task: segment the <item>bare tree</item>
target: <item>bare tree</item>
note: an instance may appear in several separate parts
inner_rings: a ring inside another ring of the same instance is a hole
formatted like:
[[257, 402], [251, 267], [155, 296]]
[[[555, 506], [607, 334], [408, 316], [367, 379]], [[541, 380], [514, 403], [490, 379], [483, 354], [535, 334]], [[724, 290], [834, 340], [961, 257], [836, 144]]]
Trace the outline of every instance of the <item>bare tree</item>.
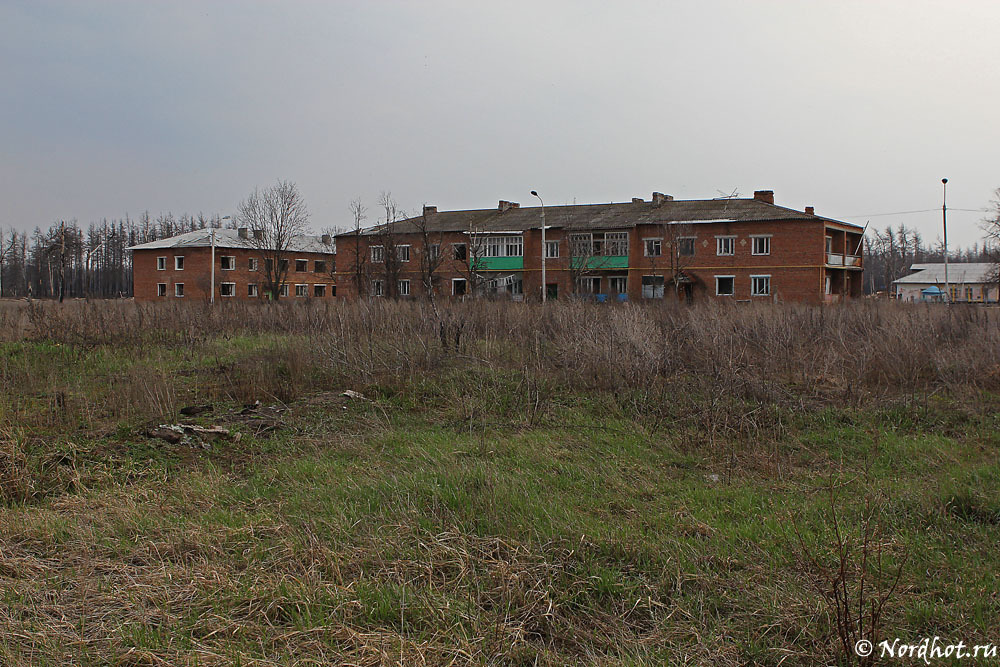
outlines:
[[304, 201], [295, 184], [287, 181], [280, 181], [275, 185], [263, 190], [256, 189], [246, 200], [240, 202], [235, 216], [241, 226], [249, 229], [248, 244], [264, 258], [264, 289], [276, 301], [289, 270], [288, 256], [293, 239], [306, 231], [309, 215]]
[[984, 279], [989, 282], [997, 283], [998, 290], [998, 301], [1000, 301], [1000, 188], [997, 188], [990, 202], [988, 216], [982, 220], [980, 224], [985, 236], [982, 254], [993, 266], [989, 273]]
[[353, 280], [358, 298], [367, 291], [369, 277], [368, 254], [367, 247], [362, 248], [363, 228], [363, 222], [367, 217], [367, 209], [359, 196], [350, 202], [350, 208], [353, 220], [353, 226], [351, 232], [354, 242]]
[[430, 231], [429, 216], [433, 216], [436, 211], [424, 205], [421, 217], [414, 222], [420, 235], [421, 243], [419, 254], [421, 281], [424, 290], [436, 313], [435, 291], [437, 286], [438, 277], [436, 272], [443, 262], [444, 256], [442, 249], [444, 245], [443, 240], [443, 235], [440, 231], [435, 234]]
[[[395, 223], [405, 216], [399, 209], [390, 192], [382, 191], [379, 197], [379, 206], [383, 209], [384, 219], [373, 235], [373, 247], [379, 248], [371, 258], [373, 269], [384, 281], [382, 294], [391, 298], [397, 298], [399, 294], [399, 284], [403, 260], [410, 260], [401, 256], [403, 249], [398, 242]], [[406, 252], [410, 249], [406, 245]]]

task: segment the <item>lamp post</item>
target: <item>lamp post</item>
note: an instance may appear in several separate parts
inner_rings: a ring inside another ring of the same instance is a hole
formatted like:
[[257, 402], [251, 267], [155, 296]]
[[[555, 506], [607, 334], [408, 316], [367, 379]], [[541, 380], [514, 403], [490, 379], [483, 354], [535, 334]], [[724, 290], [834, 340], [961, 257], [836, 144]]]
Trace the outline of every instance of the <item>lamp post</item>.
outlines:
[[531, 194], [540, 200], [541, 206], [541, 300], [543, 304], [546, 302], [547, 291], [546, 278], [546, 231], [544, 203], [542, 199], [535, 190], [531, 190]]
[[949, 284], [948, 267], [947, 225], [946, 208], [946, 191], [948, 180], [946, 177], [941, 180], [943, 187], [942, 211], [943, 229], [944, 270], [945, 290], [947, 296], [947, 300], [950, 305], [952, 301]]
[[[211, 284], [210, 289], [210, 305], [214, 305], [215, 301], [215, 237], [215, 227], [212, 227], [210, 232], [211, 244], [211, 263], [210, 280]], [[219, 219], [221, 224], [221, 220], [227, 220], [231, 219], [231, 216], [226, 216]]]

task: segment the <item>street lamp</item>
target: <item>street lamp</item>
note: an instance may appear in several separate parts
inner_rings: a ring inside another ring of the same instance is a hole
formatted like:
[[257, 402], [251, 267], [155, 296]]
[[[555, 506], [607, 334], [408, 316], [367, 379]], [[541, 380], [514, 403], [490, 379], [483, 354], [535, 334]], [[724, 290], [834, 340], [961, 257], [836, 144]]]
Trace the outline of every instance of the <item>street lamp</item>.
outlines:
[[947, 300], [949, 304], [952, 302], [951, 294], [949, 286], [948, 265], [947, 226], [946, 207], [946, 192], [948, 180], [946, 177], [941, 180], [943, 187], [942, 212], [943, 228], [944, 271], [945, 287], [945, 291], [947, 295]]
[[[210, 291], [210, 305], [214, 305], [215, 299], [215, 231], [216, 227], [212, 227], [210, 232], [211, 244], [211, 263], [210, 280], [211, 284]], [[230, 220], [232, 216], [226, 216], [219, 219], [220, 223], [224, 220]]]
[[531, 194], [540, 200], [541, 206], [541, 300], [543, 304], [546, 302], [546, 294], [547, 290], [546, 279], [546, 231], [544, 203], [542, 199], [535, 190], [531, 190]]

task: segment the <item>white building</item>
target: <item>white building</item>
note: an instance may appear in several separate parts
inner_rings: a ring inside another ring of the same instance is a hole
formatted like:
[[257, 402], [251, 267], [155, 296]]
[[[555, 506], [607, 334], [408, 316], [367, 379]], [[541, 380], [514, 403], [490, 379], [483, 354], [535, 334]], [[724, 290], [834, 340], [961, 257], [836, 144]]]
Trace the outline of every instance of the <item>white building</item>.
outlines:
[[893, 282], [893, 286], [896, 297], [905, 302], [934, 301], [971, 302], [997, 302], [998, 298], [997, 282], [995, 276], [997, 265], [990, 263], [950, 263], [948, 265], [948, 281], [946, 290], [944, 263], [913, 264], [910, 268], [913, 273]]

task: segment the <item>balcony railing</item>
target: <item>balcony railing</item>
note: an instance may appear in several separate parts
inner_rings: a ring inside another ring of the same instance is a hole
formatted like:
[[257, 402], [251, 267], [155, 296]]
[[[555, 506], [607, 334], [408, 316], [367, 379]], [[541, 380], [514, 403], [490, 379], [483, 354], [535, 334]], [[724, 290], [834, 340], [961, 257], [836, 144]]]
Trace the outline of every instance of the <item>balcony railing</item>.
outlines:
[[827, 253], [827, 264], [830, 265], [836, 266], [861, 267], [861, 257], [856, 255], [848, 255]]

